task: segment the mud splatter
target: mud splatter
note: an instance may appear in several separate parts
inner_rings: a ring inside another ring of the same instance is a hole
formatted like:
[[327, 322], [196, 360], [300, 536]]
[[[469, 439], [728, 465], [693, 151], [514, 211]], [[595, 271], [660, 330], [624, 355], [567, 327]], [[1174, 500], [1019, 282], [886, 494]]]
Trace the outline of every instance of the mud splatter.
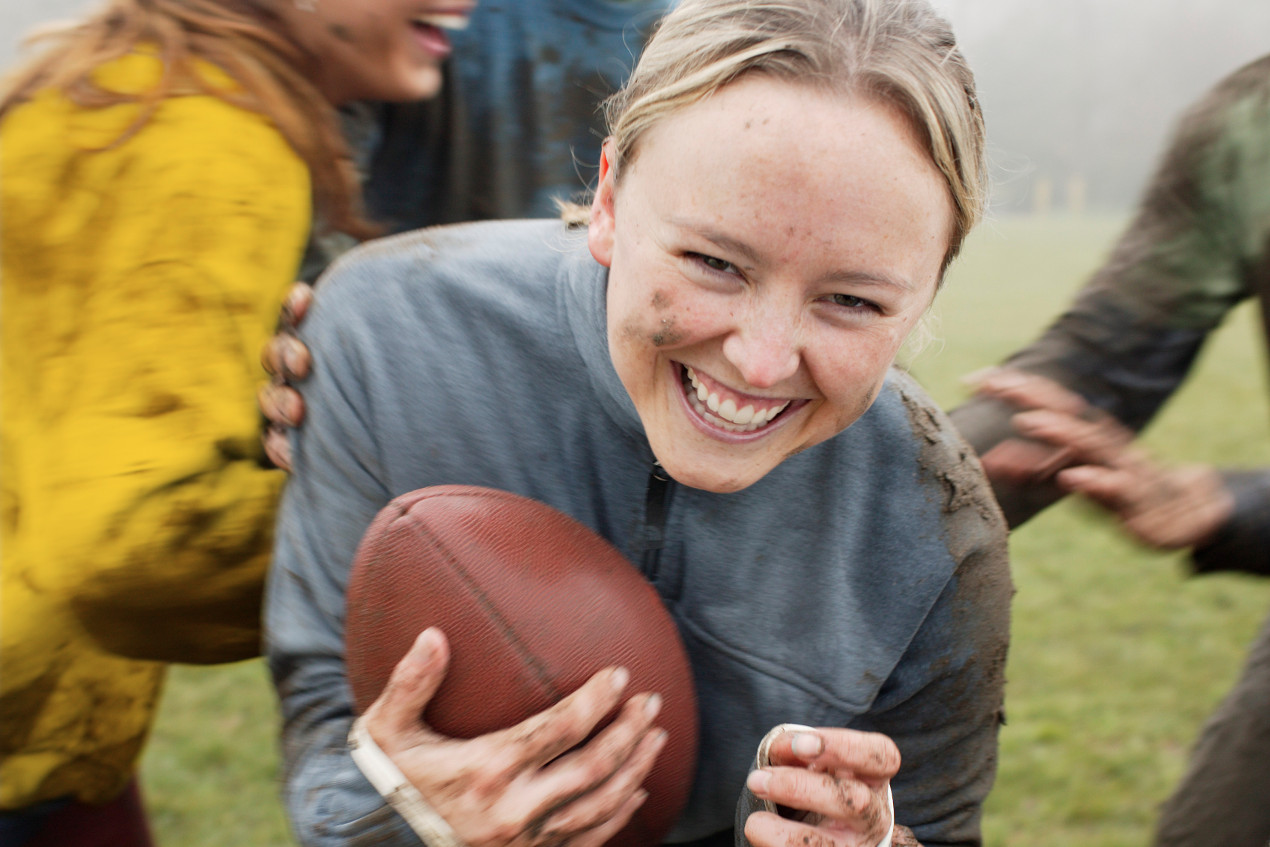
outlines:
[[357, 40], [352, 31], [342, 24], [333, 23], [328, 26], [328, 32], [335, 38], [347, 44], [356, 44]]
[[912, 832], [908, 827], [897, 825], [894, 826], [892, 838], [892, 847], [922, 847]]
[[663, 318], [661, 322], [661, 328], [650, 337], [651, 342], [655, 347], [659, 347], [676, 344], [683, 340], [685, 334], [675, 329], [673, 318]]
[[[943, 531], [948, 552], [960, 563], [955, 574], [956, 594], [952, 605], [953, 631], [974, 633], [977, 643], [969, 654], [975, 667], [957, 675], [960, 687], [948, 689], [949, 701], [980, 701], [991, 691], [994, 697], [1002, 697], [1010, 627], [1009, 607], [1014, 590], [1009, 567], [1006, 524], [977, 456], [944, 415], [906, 374], [896, 385], [908, 412], [911, 429], [920, 446], [918, 462], [922, 476], [934, 481], [942, 492]], [[995, 708], [998, 722], [1003, 722], [1004, 706], [1000, 701], [994, 704], [983, 703], [975, 710]]]

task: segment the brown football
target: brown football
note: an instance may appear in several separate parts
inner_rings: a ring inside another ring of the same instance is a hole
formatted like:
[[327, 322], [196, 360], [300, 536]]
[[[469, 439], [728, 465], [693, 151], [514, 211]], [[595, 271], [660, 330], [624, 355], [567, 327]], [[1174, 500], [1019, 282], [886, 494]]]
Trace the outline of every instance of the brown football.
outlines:
[[424, 720], [437, 731], [453, 737], [470, 738], [513, 725], [559, 701], [604, 667], [622, 664], [631, 672], [626, 693], [659, 692], [664, 700], [657, 722], [669, 735], [644, 785], [650, 796], [625, 828], [608, 843], [617, 847], [650, 847], [660, 843], [686, 805], [694, 777], [697, 741], [697, 708], [690, 666], [675, 625], [652, 586], [612, 545], [582, 524], [545, 504], [503, 491], [471, 486], [436, 486], [401, 495], [383, 509], [369, 527], [358, 549], [348, 585], [345, 636], [348, 676], [359, 714], [378, 696], [395, 666], [422, 630], [435, 625], [449, 638], [452, 659], [444, 682], [424, 712]]

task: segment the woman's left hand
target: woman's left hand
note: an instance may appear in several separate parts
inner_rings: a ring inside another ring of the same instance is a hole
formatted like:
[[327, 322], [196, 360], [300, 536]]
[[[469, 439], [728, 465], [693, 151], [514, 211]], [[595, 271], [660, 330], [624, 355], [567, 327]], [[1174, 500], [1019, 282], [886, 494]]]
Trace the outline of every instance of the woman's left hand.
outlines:
[[892, 740], [885, 735], [838, 728], [787, 731], [773, 740], [767, 753], [771, 765], [751, 771], [746, 784], [757, 797], [802, 813], [799, 821], [768, 812], [751, 813], [745, 824], [745, 835], [753, 847], [786, 847], [794, 843], [811, 847], [876, 847], [894, 827], [888, 800], [888, 785], [900, 766], [900, 752]]

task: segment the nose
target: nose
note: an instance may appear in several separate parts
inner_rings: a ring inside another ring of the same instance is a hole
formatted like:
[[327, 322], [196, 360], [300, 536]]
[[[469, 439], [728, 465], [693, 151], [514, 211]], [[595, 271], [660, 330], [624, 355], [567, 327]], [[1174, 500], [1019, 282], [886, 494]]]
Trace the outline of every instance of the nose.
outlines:
[[787, 318], [775, 318], [769, 314], [764, 316], [756, 315], [745, 320], [726, 337], [723, 344], [723, 355], [737, 370], [748, 386], [763, 389], [770, 388], [795, 375], [800, 367], [801, 345], [797, 321]]

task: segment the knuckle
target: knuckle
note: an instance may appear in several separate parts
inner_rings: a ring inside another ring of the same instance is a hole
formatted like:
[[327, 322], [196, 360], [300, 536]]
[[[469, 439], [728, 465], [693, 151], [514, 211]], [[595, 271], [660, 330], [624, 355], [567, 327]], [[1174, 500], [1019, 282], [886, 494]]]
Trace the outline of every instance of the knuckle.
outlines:
[[876, 817], [877, 811], [874, 795], [864, 785], [853, 780], [845, 779], [834, 779], [837, 804], [844, 815], [858, 817], [870, 820]]
[[494, 796], [503, 791], [520, 767], [520, 759], [507, 750], [500, 750], [487, 756], [472, 769], [472, 789], [478, 795], [484, 797]]
[[900, 752], [889, 736], [878, 733], [867, 733], [862, 740], [864, 747], [863, 752], [869, 763], [874, 765], [881, 770], [898, 770], [900, 762]]
[[617, 750], [610, 750], [584, 758], [580, 770], [581, 779], [588, 785], [596, 785], [603, 782], [613, 775], [622, 762]]
[[497, 843], [510, 843], [519, 839], [525, 831], [524, 821], [518, 818], [513, 818], [505, 816], [500, 816], [490, 821], [488, 833], [490, 839]]

